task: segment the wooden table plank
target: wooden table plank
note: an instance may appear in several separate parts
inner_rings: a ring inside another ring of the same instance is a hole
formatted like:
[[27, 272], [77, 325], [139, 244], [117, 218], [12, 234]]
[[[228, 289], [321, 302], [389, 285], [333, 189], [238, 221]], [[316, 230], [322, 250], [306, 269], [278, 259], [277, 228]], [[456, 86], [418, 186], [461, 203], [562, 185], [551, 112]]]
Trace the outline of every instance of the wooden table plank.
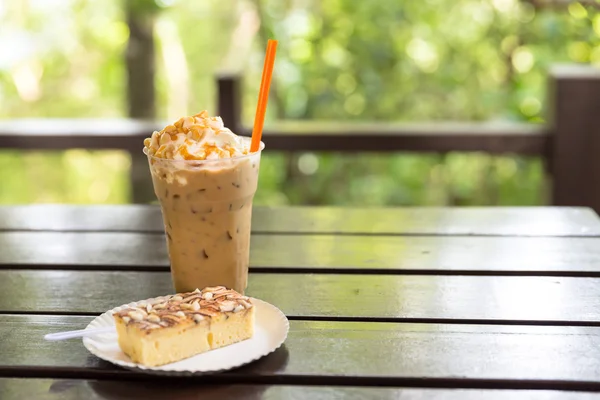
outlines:
[[[259, 235], [251, 237], [251, 272], [283, 271], [288, 272], [385, 273], [474, 274], [516, 274], [523, 275], [600, 276], [600, 238], [536, 237], [453, 237], [297, 235]], [[53, 269], [169, 271], [169, 262], [164, 235], [157, 234], [66, 232], [0, 232], [0, 268], [25, 267], [35, 269]]]
[[[419, 276], [304, 274], [264, 274], [250, 275], [248, 294], [274, 304], [290, 317], [306, 319], [340, 319], [394, 321], [398, 320], [457, 323], [466, 322], [487, 323], [600, 325], [600, 280], [591, 278], [455, 276]], [[17, 312], [36, 313], [99, 314], [109, 309], [129, 302], [172, 293], [170, 274], [161, 272], [54, 271], [2, 270], [0, 274], [0, 312], [8, 313]]]
[[503, 400], [508, 398], [518, 400], [588, 400], [597, 399], [597, 394], [588, 392], [576, 392], [541, 390], [531, 391], [522, 390], [419, 388], [357, 387], [336, 387], [285, 385], [213, 385], [202, 383], [179, 382], [175, 385], [167, 385], [163, 382], [153, 382], [63, 379], [20, 378], [0, 378], [0, 399], [7, 400], [40, 399], [47, 400], [77, 400], [81, 399], [110, 400], [137, 398], [148, 400], [168, 399], [269, 400], [284, 399], [337, 400], [341, 399], [382, 400], [402, 399], [407, 400], [441, 399], [450, 400], [473, 400], [478, 399]]
[[[397, 208], [374, 208], [306, 207], [255, 207], [253, 217], [253, 233], [332, 233], [359, 234], [422, 235], [578, 236], [600, 236], [600, 217], [589, 208], [565, 207], [475, 207], [453, 208], [421, 207]], [[97, 231], [163, 232], [159, 208], [155, 206], [131, 205], [25, 205], [21, 206], [5, 206], [0, 208], [0, 230], [48, 230]]]
[[[381, 385], [507, 388], [568, 389], [589, 389], [600, 390], [600, 328], [500, 326], [486, 326], [292, 321], [288, 338], [282, 347], [272, 354], [252, 364], [220, 374], [194, 378], [195, 383], [245, 383], [268, 384]], [[113, 366], [88, 353], [79, 340], [48, 342], [43, 340], [43, 333], [82, 328], [90, 321], [89, 317], [25, 316], [0, 315], [0, 377], [7, 374], [34, 377], [69, 378], [76, 374], [79, 378], [90, 379], [132, 378], [143, 375]]]

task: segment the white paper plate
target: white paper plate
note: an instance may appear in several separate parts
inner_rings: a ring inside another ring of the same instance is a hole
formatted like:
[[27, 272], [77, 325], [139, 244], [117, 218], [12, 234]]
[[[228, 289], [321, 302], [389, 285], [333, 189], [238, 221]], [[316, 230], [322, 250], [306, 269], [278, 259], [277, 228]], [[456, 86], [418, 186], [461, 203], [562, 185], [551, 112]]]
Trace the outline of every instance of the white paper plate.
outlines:
[[[282, 345], [286, 338], [289, 330], [289, 322], [285, 315], [276, 307], [264, 301], [255, 298], [251, 298], [255, 308], [255, 328], [253, 338], [218, 349], [213, 350], [173, 363], [157, 367], [149, 367], [132, 362], [130, 358], [122, 352], [118, 344], [116, 333], [102, 334], [83, 338], [83, 345], [94, 355], [104, 360], [125, 368], [142, 372], [166, 375], [193, 375], [214, 373], [238, 367], [259, 359], [273, 352]], [[113, 313], [138, 303], [153, 303], [161, 298], [153, 298], [124, 305], [108, 311], [97, 317], [87, 325], [86, 329], [114, 326]]]

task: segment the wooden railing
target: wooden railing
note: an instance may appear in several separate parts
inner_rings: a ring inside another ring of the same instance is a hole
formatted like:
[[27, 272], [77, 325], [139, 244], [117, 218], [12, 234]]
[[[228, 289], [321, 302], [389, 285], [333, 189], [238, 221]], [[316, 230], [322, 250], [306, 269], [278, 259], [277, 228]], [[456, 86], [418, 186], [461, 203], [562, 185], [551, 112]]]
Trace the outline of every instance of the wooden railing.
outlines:
[[[362, 123], [289, 121], [272, 123], [265, 126], [264, 139], [271, 151], [397, 152], [404, 151], [445, 153], [451, 151], [481, 151], [493, 154], [518, 154], [543, 157], [552, 181], [552, 203], [556, 205], [588, 206], [600, 213], [600, 70], [590, 66], [565, 65], [552, 68], [549, 72], [549, 108], [548, 123], [542, 124], [486, 122], [480, 123], [463, 123], [451, 122], [398, 124], [394, 123]], [[0, 120], [0, 148], [33, 149], [62, 149], [75, 148], [128, 150], [132, 155], [131, 179], [135, 202], [145, 202], [154, 198], [145, 159], [141, 151], [142, 140], [154, 130], [164, 126], [165, 121], [121, 120], [64, 120], [60, 119], [42, 120]], [[250, 128], [242, 123], [240, 100], [240, 78], [236, 76], [218, 76], [218, 111], [228, 126], [238, 133], [249, 136]]]

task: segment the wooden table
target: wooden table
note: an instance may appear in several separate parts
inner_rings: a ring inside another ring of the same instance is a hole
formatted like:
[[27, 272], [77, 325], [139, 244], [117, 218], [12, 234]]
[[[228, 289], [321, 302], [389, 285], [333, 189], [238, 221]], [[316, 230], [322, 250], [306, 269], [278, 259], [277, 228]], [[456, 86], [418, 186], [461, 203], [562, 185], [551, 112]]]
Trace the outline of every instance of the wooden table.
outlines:
[[497, 399], [587, 399], [600, 389], [600, 221], [591, 210], [579, 208], [350, 209], [334, 208], [254, 208], [249, 294], [277, 305], [291, 320], [290, 334], [282, 349], [250, 365], [217, 375], [168, 381], [114, 367], [87, 352], [80, 339], [47, 343], [42, 337], [44, 333], [83, 328], [93, 317], [119, 304], [172, 292], [160, 210], [151, 206], [60, 206], [36, 205], [0, 207], [0, 399], [122, 399], [137, 395], [147, 399], [273, 399], [404, 398]]

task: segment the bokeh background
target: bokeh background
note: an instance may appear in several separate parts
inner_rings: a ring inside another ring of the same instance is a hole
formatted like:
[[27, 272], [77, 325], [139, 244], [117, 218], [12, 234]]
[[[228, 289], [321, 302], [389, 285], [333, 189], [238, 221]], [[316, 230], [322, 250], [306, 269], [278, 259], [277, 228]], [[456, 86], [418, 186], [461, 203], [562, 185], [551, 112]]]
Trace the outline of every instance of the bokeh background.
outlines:
[[[200, 0], [97, 0], [0, 0], [0, 118], [127, 118], [125, 53], [130, 31], [124, 8], [153, 17], [156, 46], [156, 118], [171, 120], [206, 109], [213, 115], [216, 109], [216, 75], [224, 71], [243, 75], [243, 121], [251, 126], [267, 38], [280, 40], [267, 122], [289, 119], [319, 121], [519, 121], [537, 124], [546, 122], [548, 68], [556, 62], [600, 64], [600, 13], [595, 2], [500, 0]], [[547, 177], [541, 160], [535, 157], [471, 153], [425, 154], [405, 153], [353, 154], [265, 151], [255, 204], [284, 205], [535, 205], [548, 203]], [[0, 150], [0, 204], [47, 203], [130, 203], [132, 196], [129, 182], [130, 154], [124, 151], [93, 151], [74, 149], [63, 151]]]

